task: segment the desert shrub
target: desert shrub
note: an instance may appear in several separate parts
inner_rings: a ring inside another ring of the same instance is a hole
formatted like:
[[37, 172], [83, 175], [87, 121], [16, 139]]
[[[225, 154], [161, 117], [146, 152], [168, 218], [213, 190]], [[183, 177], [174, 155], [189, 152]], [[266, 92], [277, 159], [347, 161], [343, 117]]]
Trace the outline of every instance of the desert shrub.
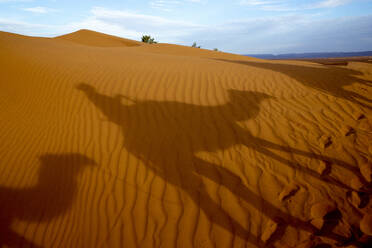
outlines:
[[197, 46], [197, 43], [195, 41], [192, 45], [193, 48], [201, 48], [201, 46]]
[[218, 51], [218, 49], [216, 48], [212, 49], [215, 51]]
[[151, 44], [155, 44], [158, 42], [153, 39], [155, 38], [153, 38], [149, 35], [144, 35], [141, 37], [141, 41], [145, 43]]

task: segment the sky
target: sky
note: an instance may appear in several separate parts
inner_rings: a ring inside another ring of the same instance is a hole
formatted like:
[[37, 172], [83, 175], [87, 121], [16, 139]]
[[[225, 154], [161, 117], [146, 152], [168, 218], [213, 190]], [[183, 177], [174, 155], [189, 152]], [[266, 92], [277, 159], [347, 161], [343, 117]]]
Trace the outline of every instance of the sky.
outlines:
[[170, 43], [190, 46], [194, 41], [203, 48], [210, 49], [217, 48], [222, 51], [243, 54], [258, 54], [269, 53], [273, 54], [313, 52], [344, 52], [372, 50], [372, 0], [141, 0], [0, 0], [0, 31], [4, 31], [27, 35], [52, 37], [76, 31], [80, 29], [89, 29], [131, 39], [138, 40], [145, 34], [150, 35], [162, 43]]

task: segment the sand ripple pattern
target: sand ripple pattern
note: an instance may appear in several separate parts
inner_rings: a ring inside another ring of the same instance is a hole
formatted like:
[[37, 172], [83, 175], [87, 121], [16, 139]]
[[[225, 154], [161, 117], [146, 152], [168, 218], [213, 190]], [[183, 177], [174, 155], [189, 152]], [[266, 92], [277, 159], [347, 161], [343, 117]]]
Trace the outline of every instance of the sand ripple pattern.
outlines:
[[0, 246], [11, 247], [301, 247], [330, 247], [336, 244], [361, 247], [371, 241], [360, 221], [371, 211], [372, 69], [371, 64], [356, 62], [343, 66], [330, 66], [298, 61], [267, 61], [219, 52], [165, 44], [146, 45], [85, 30], [56, 39], [27, 37], [0, 32], [0, 66], [2, 73], [0, 90]]

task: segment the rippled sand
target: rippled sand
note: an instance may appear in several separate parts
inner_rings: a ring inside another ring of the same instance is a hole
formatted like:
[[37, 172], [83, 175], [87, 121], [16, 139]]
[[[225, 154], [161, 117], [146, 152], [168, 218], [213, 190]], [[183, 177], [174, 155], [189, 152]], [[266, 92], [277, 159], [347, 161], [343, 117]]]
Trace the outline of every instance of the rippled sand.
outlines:
[[336, 244], [367, 247], [372, 235], [371, 171], [372, 167], [372, 64], [351, 61], [348, 65], [326, 65], [296, 61], [268, 61], [219, 52], [168, 44], [147, 44], [85, 30], [54, 38], [28, 37], [0, 31], [0, 246], [11, 247], [307, 247], [332, 247]]

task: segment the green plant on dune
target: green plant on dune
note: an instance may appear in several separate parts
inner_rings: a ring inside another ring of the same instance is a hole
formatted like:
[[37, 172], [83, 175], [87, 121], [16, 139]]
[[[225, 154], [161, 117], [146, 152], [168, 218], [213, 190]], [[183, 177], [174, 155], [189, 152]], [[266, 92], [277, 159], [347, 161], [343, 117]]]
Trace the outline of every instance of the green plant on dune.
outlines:
[[159, 43], [153, 39], [155, 38], [153, 38], [149, 35], [144, 35], [141, 37], [141, 41], [145, 43], [152, 44], [154, 44]]
[[201, 48], [201, 46], [197, 46], [197, 43], [195, 41], [192, 45], [193, 48]]

